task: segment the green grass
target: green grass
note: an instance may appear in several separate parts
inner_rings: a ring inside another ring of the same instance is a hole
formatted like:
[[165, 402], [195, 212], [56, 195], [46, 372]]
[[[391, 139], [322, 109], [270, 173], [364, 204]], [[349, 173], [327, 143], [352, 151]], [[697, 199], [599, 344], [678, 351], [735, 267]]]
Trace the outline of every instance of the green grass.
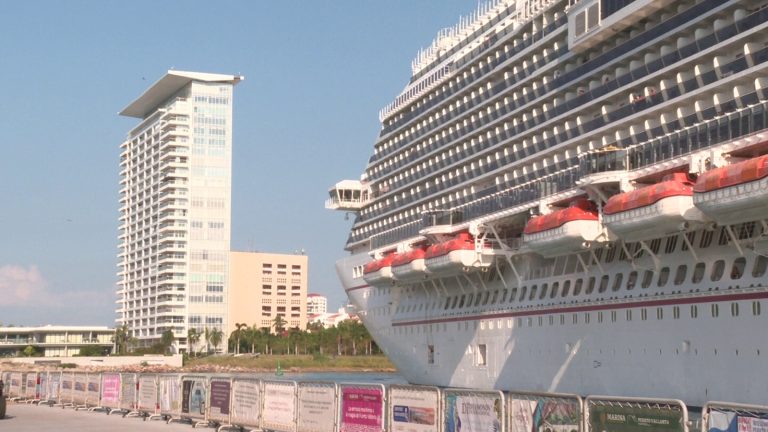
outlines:
[[283, 370], [304, 371], [395, 371], [394, 365], [383, 355], [338, 356], [288, 355], [263, 355], [258, 357], [243, 356], [239, 357], [227, 356], [212, 356], [197, 358], [190, 358], [185, 368], [200, 370], [208, 368], [239, 368], [251, 370], [258, 370], [271, 371], [277, 369], [278, 360]]

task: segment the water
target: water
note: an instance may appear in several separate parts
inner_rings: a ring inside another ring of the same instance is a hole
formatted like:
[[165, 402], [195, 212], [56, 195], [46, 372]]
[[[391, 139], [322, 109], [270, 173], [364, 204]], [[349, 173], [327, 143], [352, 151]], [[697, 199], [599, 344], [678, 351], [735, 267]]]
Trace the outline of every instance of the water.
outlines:
[[319, 381], [343, 383], [390, 384], [407, 384], [407, 381], [400, 375], [396, 373], [376, 372], [320, 372], [292, 373], [285, 370], [284, 375], [280, 376], [266, 373], [262, 374], [252, 374], [257, 377], [266, 380], [312, 381]]

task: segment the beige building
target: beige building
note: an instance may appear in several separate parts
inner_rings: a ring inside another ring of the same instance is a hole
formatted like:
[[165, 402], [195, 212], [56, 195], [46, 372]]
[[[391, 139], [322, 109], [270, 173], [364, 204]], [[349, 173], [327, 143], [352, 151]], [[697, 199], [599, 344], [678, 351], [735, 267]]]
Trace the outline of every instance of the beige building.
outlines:
[[287, 323], [287, 328], [297, 327], [304, 330], [307, 323], [308, 257], [300, 254], [282, 254], [251, 252], [234, 252], [230, 252], [230, 267], [229, 328], [234, 329], [237, 323], [245, 324], [259, 328], [268, 327], [274, 332], [273, 324], [276, 316], [281, 316]]

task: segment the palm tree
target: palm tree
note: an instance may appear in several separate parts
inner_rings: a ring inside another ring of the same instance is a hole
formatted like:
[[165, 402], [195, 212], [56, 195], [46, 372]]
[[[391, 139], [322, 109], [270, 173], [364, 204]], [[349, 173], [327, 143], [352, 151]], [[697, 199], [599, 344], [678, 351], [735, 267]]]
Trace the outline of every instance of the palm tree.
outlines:
[[236, 340], [235, 349], [235, 354], [239, 354], [240, 352], [240, 340], [242, 332], [243, 329], [247, 329], [248, 325], [244, 323], [236, 323], [235, 325], [236, 329], [233, 333], [234, 336]]
[[123, 324], [115, 329], [115, 334], [113, 339], [115, 346], [115, 353], [118, 355], [124, 355], [127, 351], [130, 338], [130, 329], [127, 323], [123, 323]]
[[222, 342], [223, 336], [223, 332], [222, 330], [218, 328], [214, 328], [214, 329], [210, 331], [210, 342], [214, 347], [214, 351], [218, 351], [218, 347], [221, 342]]
[[188, 336], [187, 336], [189, 348], [192, 353], [195, 353], [194, 346], [199, 342], [201, 335], [201, 333], [195, 328], [189, 328], [188, 331]]
[[287, 322], [281, 315], [277, 315], [273, 320], [273, 324], [272, 325], [275, 330], [275, 333], [279, 335], [283, 333], [285, 329]]
[[211, 333], [210, 329], [206, 326], [204, 329], [204, 337], [206, 344], [206, 354], [210, 353]]

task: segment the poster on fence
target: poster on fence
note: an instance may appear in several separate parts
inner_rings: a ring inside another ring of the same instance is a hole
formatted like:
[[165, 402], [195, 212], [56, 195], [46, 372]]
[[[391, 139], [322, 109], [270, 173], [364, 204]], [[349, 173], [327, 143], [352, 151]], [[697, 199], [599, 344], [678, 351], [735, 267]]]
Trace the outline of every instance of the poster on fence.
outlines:
[[39, 396], [42, 401], [46, 401], [49, 400], [48, 394], [49, 386], [48, 387], [49, 374], [48, 372], [44, 372], [40, 374]]
[[206, 386], [206, 379], [202, 377], [182, 377], [181, 413], [189, 417], [204, 417], [205, 413], [205, 403], [207, 395]]
[[87, 394], [87, 374], [83, 373], [74, 373], [74, 382], [73, 391], [72, 395], [73, 403], [77, 405], [84, 405], [86, 400]]
[[255, 427], [259, 427], [260, 405], [260, 382], [255, 380], [245, 380], [235, 379], [233, 385], [231, 423], [238, 426]]
[[26, 376], [26, 383], [25, 396], [28, 398], [35, 399], [39, 393], [39, 379], [38, 381], [39, 373], [28, 373]]
[[382, 430], [383, 426], [383, 387], [349, 386], [342, 386], [341, 391], [341, 401], [340, 432], [378, 432]]
[[581, 415], [579, 401], [575, 398], [557, 397], [522, 398], [516, 398], [515, 395], [510, 395], [509, 432], [578, 432]]
[[123, 410], [133, 410], [137, 408], [136, 402], [137, 392], [136, 394], [137, 384], [137, 375], [129, 373], [127, 374], [120, 374], [121, 385], [120, 392], [120, 397], [119, 408]]
[[737, 420], [738, 424], [738, 432], [764, 432], [768, 431], [768, 418], [760, 418], [740, 415]]
[[101, 392], [101, 405], [110, 408], [117, 408], [120, 402], [121, 376], [117, 373], [102, 373]]
[[603, 404], [591, 404], [589, 408], [589, 422], [591, 430], [595, 430], [603, 432], [644, 432], [650, 430], [657, 432], [684, 432], [682, 412], [678, 410], [665, 408], [635, 407]]
[[502, 400], [499, 394], [463, 393], [461, 394], [447, 394], [445, 398], [445, 432], [501, 432], [502, 408]]
[[22, 391], [24, 380], [24, 376], [20, 373], [12, 373], [10, 377], [10, 381], [8, 385], [9, 385], [7, 392], [9, 397], [22, 397]]
[[336, 388], [335, 384], [329, 383], [310, 383], [299, 383], [298, 388], [298, 432], [335, 432], [335, 420], [337, 408], [336, 401]]
[[391, 408], [390, 417], [391, 432], [438, 432], [438, 423], [437, 419], [439, 403], [439, 391], [435, 388], [405, 387], [396, 386], [390, 386], [390, 393]]
[[138, 398], [138, 409], [147, 412], [155, 412], [157, 408], [158, 390], [156, 376], [154, 375], [141, 375], [139, 379]]
[[264, 394], [263, 392], [264, 406], [262, 416], [262, 428], [276, 431], [287, 432], [291, 432], [296, 430], [296, 382], [289, 382], [267, 381], [264, 384]]
[[60, 393], [61, 379], [61, 373], [50, 372], [47, 382], [48, 391], [47, 389], [47, 400], [52, 401], [58, 401]]
[[63, 373], [61, 379], [60, 402], [65, 404], [71, 402], [73, 386], [74, 384], [74, 377], [72, 373]]
[[217, 379], [215, 378], [210, 381], [209, 402], [209, 415], [211, 419], [218, 420], [229, 420], [230, 408], [231, 380], [227, 379]]
[[101, 374], [90, 374], [89, 372], [87, 379], [86, 401], [89, 405], [93, 406], [100, 405], [100, 396]]
[[160, 375], [158, 378], [158, 398], [160, 406], [160, 414], [174, 415], [178, 416], [181, 411], [181, 403], [182, 399], [179, 386], [179, 377], [176, 375]]

